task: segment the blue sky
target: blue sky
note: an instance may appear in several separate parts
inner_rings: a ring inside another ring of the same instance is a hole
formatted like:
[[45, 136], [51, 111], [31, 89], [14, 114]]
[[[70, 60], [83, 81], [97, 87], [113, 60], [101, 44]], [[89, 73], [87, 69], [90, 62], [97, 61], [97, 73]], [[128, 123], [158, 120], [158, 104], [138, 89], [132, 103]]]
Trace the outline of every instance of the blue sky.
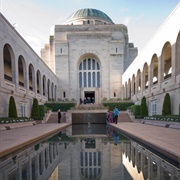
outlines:
[[180, 0], [150, 0], [152, 1], [144, 0], [12, 0], [0, 0], [1, 10], [2, 14], [6, 17], [8, 21], [13, 24], [15, 23], [17, 24], [16, 29], [25, 39], [32, 47], [38, 54], [45, 43], [48, 43], [48, 40], [50, 31], [50, 27], [56, 24], [63, 24], [68, 17], [73, 13], [78, 10], [84, 8], [92, 8], [100, 10], [107, 14], [111, 18], [115, 24], [124, 24], [128, 27], [129, 37], [129, 41], [134, 43], [135, 46], [141, 51], [146, 44], [150, 40], [153, 35], [177, 5], [180, 1]]

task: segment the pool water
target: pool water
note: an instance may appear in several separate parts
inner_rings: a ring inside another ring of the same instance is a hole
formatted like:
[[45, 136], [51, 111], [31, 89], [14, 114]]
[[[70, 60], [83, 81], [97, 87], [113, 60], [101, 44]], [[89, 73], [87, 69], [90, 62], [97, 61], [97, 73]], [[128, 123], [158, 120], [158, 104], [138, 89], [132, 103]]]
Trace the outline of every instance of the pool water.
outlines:
[[138, 180], [144, 179], [155, 180], [175, 180], [180, 179], [180, 173], [179, 168], [171, 164], [161, 157], [136, 142], [131, 140], [127, 136], [107, 125], [92, 124], [88, 125], [74, 125], [38, 143], [15, 155], [14, 154], [8, 158], [0, 162], [0, 180], [37, 180], [43, 179], [44, 180], [82, 180], [90, 179], [107, 180], [129, 180], [133, 179]]

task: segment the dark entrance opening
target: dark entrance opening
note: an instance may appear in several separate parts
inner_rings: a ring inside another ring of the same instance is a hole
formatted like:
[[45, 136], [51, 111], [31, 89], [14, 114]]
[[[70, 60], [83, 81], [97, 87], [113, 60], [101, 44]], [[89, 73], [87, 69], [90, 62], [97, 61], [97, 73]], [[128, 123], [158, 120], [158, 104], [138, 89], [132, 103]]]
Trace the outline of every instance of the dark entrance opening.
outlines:
[[85, 93], [85, 99], [86, 103], [94, 103], [95, 101], [95, 92], [93, 91], [87, 91], [83, 92]]

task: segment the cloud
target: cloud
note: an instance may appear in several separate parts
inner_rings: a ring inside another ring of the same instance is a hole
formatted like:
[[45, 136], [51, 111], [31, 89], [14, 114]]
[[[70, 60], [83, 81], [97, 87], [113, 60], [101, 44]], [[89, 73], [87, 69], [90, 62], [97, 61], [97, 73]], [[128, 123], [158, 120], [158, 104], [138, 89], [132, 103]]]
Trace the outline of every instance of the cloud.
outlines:
[[131, 21], [132, 17], [130, 16], [128, 16], [124, 18], [123, 23], [123, 24], [128, 25], [129, 25], [129, 24]]
[[121, 8], [119, 12], [122, 13], [128, 12], [130, 10], [127, 8]]

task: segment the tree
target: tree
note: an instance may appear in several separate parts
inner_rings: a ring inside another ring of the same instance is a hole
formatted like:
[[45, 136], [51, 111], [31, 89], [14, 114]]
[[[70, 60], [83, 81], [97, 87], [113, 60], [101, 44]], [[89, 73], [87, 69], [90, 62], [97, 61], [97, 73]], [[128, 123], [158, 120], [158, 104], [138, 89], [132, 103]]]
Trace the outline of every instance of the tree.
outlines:
[[165, 115], [171, 115], [171, 102], [169, 93], [165, 93], [167, 94], [165, 95], [163, 104], [162, 113], [163, 117]]
[[11, 96], [9, 100], [9, 112], [8, 113], [9, 117], [16, 118], [17, 118], [17, 111], [15, 101], [13, 96]]
[[143, 116], [148, 116], [148, 110], [146, 102], [146, 100], [145, 96], [144, 96], [141, 101], [140, 110], [140, 114]]
[[38, 101], [35, 97], [33, 100], [32, 110], [31, 113], [31, 117], [39, 117], [40, 115], [39, 108]]

